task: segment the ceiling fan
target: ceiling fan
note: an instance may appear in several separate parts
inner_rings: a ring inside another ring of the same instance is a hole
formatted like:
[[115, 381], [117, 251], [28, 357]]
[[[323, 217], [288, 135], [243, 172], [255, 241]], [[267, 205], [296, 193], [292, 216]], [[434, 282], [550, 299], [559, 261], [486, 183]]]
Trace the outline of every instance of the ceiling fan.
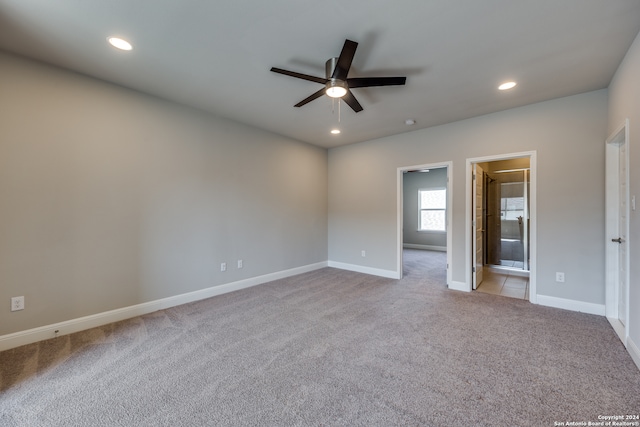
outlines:
[[406, 77], [370, 77], [348, 78], [348, 74], [353, 60], [358, 43], [347, 39], [338, 58], [330, 58], [325, 64], [326, 78], [322, 78], [299, 73], [278, 68], [272, 66], [271, 71], [297, 78], [323, 84], [325, 87], [296, 104], [295, 107], [300, 107], [320, 97], [325, 94], [333, 98], [342, 98], [356, 113], [362, 111], [363, 108], [349, 89], [366, 87], [381, 86], [404, 85], [406, 81]]

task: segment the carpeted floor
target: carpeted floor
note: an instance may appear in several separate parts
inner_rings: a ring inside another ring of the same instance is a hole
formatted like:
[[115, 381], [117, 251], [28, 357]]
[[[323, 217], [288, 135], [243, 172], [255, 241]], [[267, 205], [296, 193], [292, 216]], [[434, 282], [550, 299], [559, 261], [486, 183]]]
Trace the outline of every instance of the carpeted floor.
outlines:
[[554, 422], [598, 422], [598, 416], [640, 413], [640, 373], [604, 317], [590, 315], [533, 305], [526, 301], [480, 293], [462, 293], [445, 289], [445, 253], [409, 250], [405, 252], [405, 277], [399, 281], [328, 268], [225, 295], [0, 353], [0, 426], [554, 426]]

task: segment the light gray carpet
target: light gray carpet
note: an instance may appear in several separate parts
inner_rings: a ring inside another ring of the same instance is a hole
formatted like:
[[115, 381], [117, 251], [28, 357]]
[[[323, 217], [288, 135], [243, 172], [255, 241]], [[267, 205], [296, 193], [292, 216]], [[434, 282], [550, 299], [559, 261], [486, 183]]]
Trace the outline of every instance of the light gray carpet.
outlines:
[[406, 277], [398, 281], [328, 268], [229, 294], [0, 353], [0, 426], [553, 426], [555, 421], [597, 421], [598, 415], [631, 414], [640, 412], [640, 374], [605, 318], [533, 305], [525, 301], [487, 294], [451, 292], [445, 288], [444, 253], [406, 250]]

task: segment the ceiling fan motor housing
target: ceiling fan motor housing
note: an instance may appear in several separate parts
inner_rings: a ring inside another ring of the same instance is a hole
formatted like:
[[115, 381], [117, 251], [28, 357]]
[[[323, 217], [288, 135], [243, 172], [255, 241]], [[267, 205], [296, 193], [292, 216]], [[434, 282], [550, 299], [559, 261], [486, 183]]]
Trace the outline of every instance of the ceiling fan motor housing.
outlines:
[[331, 79], [334, 71], [337, 64], [338, 59], [339, 58], [335, 57], [326, 61], [325, 66], [326, 79]]
[[334, 98], [338, 98], [342, 97], [347, 93], [348, 87], [347, 83], [343, 80], [332, 78], [335, 68], [337, 64], [338, 58], [331, 58], [326, 62], [325, 67], [326, 73], [326, 77], [328, 81], [325, 86], [325, 93], [330, 97]]

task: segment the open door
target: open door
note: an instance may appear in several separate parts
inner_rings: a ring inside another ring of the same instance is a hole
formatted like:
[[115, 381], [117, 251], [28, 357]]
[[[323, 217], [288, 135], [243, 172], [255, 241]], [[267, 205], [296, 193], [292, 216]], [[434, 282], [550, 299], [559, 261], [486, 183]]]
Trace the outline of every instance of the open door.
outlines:
[[484, 171], [478, 164], [473, 164], [473, 188], [472, 205], [473, 217], [472, 226], [473, 246], [472, 250], [473, 256], [472, 260], [473, 270], [472, 272], [473, 286], [474, 291], [482, 283], [483, 277], [484, 260], [483, 253], [483, 235], [484, 231], [483, 226], [483, 193]]

